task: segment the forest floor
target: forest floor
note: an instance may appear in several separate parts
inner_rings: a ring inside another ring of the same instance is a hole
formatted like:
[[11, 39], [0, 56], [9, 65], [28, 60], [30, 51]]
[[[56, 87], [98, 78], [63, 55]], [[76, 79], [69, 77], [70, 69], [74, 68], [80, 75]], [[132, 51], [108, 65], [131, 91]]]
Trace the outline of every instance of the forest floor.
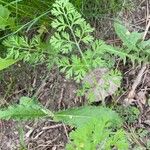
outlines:
[[[65, 79], [65, 76], [59, 72], [59, 69], [55, 66], [50, 72], [45, 65], [41, 65], [34, 67], [20, 63], [1, 73], [3, 80], [0, 84], [0, 95], [3, 99], [0, 105], [3, 105], [3, 103], [10, 103], [8, 104], [18, 103], [19, 98], [22, 96], [36, 96], [43, 106], [49, 109], [54, 111], [74, 107], [81, 106], [86, 103], [86, 98], [83, 96], [77, 96], [78, 85], [74, 81]], [[118, 100], [119, 105], [123, 105], [125, 103], [129, 106], [133, 106], [138, 108], [139, 112], [138, 117], [130, 124], [125, 124], [124, 127], [129, 134], [128, 134], [132, 147], [131, 149], [139, 149], [136, 147], [141, 147], [141, 150], [146, 150], [149, 143], [149, 150], [150, 148], [150, 100], [148, 100], [150, 92], [150, 66], [146, 66], [140, 75], [141, 65], [134, 68], [129, 64], [125, 67], [118, 63], [119, 70], [120, 69], [124, 76], [123, 77], [122, 87], [125, 92], [115, 98]], [[20, 125], [24, 130], [24, 140], [23, 144], [25, 144], [28, 150], [63, 150], [68, 140], [69, 140], [68, 135], [71, 130], [70, 126], [67, 126], [60, 122], [56, 123], [51, 120], [42, 119], [42, 120], [27, 121], [22, 123], [15, 121], [0, 121], [0, 150], [18, 150], [20, 145], [19, 133], [20, 132]], [[119, 17], [124, 23], [131, 31], [136, 31], [140, 32], [145, 30], [149, 20], [150, 6], [150, 1], [142, 0], [137, 1], [131, 9], [118, 12]], [[116, 36], [113, 30], [113, 19], [111, 13], [103, 18], [101, 17], [94, 20], [91, 19], [91, 25], [96, 28], [95, 36], [99, 38], [104, 39], [108, 43], [116, 45], [121, 42]], [[122, 115], [131, 115], [125, 112], [127, 106], [121, 106], [126, 108], [121, 111]], [[134, 93], [134, 95], [129, 95], [134, 86], [136, 86]], [[148, 30], [146, 37], [148, 40], [150, 36], [150, 33]], [[112, 97], [108, 97], [106, 101], [111, 101]], [[128, 116], [127, 120], [131, 119], [132, 120], [131, 116]], [[12, 73], [12, 70], [16, 70]], [[97, 102], [96, 105], [100, 105]], [[118, 111], [120, 114], [120, 109]], [[136, 131], [140, 131], [137, 133]]]

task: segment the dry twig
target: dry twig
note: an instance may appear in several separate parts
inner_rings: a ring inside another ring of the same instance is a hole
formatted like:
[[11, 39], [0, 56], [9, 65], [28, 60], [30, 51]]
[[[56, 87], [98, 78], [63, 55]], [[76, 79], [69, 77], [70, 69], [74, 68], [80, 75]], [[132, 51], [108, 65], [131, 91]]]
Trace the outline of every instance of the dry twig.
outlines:
[[[144, 63], [141, 68], [135, 80], [129, 93], [127, 97], [128, 104], [132, 103], [133, 100], [135, 95], [135, 91], [139, 84], [140, 84], [145, 71], [146, 71], [147, 67], [147, 63]], [[150, 27], [150, 15], [147, 15], [147, 17], [148, 23], [147, 23], [145, 31], [143, 37], [143, 42], [145, 39], [147, 34]]]

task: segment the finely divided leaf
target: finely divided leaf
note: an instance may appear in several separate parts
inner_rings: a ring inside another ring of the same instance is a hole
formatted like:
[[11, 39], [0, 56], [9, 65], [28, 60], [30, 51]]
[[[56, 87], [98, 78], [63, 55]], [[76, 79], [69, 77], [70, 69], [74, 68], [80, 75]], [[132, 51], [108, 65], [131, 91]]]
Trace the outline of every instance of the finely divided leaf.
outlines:
[[139, 48], [145, 50], [146, 49], [150, 49], [150, 39], [146, 41], [141, 41], [138, 45]]

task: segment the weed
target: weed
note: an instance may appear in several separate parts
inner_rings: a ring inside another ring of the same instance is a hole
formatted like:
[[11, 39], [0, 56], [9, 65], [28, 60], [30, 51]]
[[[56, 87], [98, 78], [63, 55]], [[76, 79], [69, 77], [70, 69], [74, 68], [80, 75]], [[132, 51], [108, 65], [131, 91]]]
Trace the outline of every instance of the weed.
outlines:
[[[7, 51], [4, 58], [0, 58], [0, 71], [21, 60], [32, 64], [45, 63], [49, 66], [57, 65], [66, 76], [66, 78], [72, 78], [77, 82], [81, 83], [87, 75], [95, 69], [103, 68], [109, 71], [104, 76], [103, 80], [99, 80], [99, 84], [102, 89], [98, 87], [95, 91], [106, 91], [100, 99], [104, 101], [104, 97], [108, 96], [107, 90], [112, 95], [109, 81], [116, 83], [116, 81], [111, 80], [116, 77], [118, 86], [120, 86], [121, 78], [119, 71], [114, 72], [113, 70], [117, 56], [125, 64], [128, 58], [133, 64], [139, 64], [143, 62], [149, 62], [150, 58], [149, 48], [150, 50], [150, 40], [144, 41], [142, 39], [143, 33], [133, 32], [129, 32], [120, 22], [116, 22], [114, 26], [117, 34], [123, 43], [123, 47], [117, 47], [106, 44], [105, 42], [99, 39], [95, 39], [91, 33], [95, 30], [85, 20], [69, 0], [56, 0], [54, 4], [49, 7], [41, 14], [41, 9], [36, 13], [33, 20], [27, 23], [14, 32], [10, 33], [11, 37], [6, 34], [7, 38], [3, 40], [3, 45]], [[86, 106], [67, 110], [58, 112], [51, 112], [32, 99], [27, 97], [22, 97], [20, 103], [0, 110], [0, 119], [9, 119], [24, 120], [45, 117], [50, 117], [57, 121], [62, 121], [77, 128], [77, 129], [70, 134], [71, 142], [67, 144], [67, 149], [87, 149], [92, 150], [97, 148], [100, 149], [106, 149], [116, 148], [125, 150], [128, 149], [128, 143], [124, 131], [121, 127], [122, 121], [119, 116], [115, 112], [108, 108], [102, 107]], [[22, 35], [21, 33], [16, 35], [15, 34], [28, 25], [27, 31], [29, 31], [41, 18], [50, 13], [54, 18], [51, 24], [54, 30], [54, 33], [48, 41], [43, 42], [42, 37], [44, 30], [40, 25], [39, 33], [31, 38]], [[18, 16], [27, 11], [18, 9], [22, 4], [17, 1], [11, 3], [0, 1], [7, 5], [5, 6], [0, 5], [0, 29], [4, 30], [13, 25], [14, 17], [10, 16], [10, 12], [7, 7], [15, 8], [16, 12], [16, 21]], [[118, 111], [128, 124], [132, 123], [136, 120], [139, 113], [137, 109], [132, 107], [133, 108], [125, 109], [124, 113], [122, 109]], [[108, 8], [109, 10], [115, 7], [119, 1], [111, 0]], [[33, 14], [32, 7], [25, 5], [21, 7], [29, 10], [29, 15]], [[76, 1], [76, 6], [80, 8], [82, 4], [80, 1]], [[90, 102], [94, 101], [93, 94], [90, 95]], [[44, 3], [40, 1], [36, 1], [34, 4], [38, 3], [37, 10], [39, 7], [39, 3]], [[54, 3], [52, 2], [45, 1], [45, 5]], [[91, 89], [90, 84], [83, 90]], [[95, 1], [95, 7], [99, 2]], [[103, 1], [99, 3], [102, 4]]]
[[8, 28], [8, 26], [13, 27], [14, 25], [14, 18], [12, 17], [10, 17], [11, 12], [6, 8], [2, 5], [0, 5], [0, 28], [1, 30], [5, 30], [7, 26]]
[[124, 121], [125, 122], [129, 125], [130, 125], [137, 122], [138, 120], [138, 119], [140, 112], [138, 108], [131, 106], [126, 107], [122, 106], [116, 106], [113, 108], [117, 111], [115, 112], [118, 112]]
[[142, 130], [142, 128], [138, 129], [133, 128], [135, 127], [130, 127], [129, 130], [128, 134], [127, 132], [128, 138], [129, 142], [130, 140], [131, 145], [135, 145], [131, 148], [135, 150], [137, 149], [138, 150], [146, 150], [150, 148], [149, 145], [150, 142], [149, 137], [149, 132], [148, 130], [143, 128]]
[[[61, 121], [77, 128], [77, 130], [72, 132], [70, 136], [73, 141], [73, 142], [67, 145], [67, 149], [69, 150], [76, 149], [83, 149], [92, 150], [97, 148], [110, 150], [112, 146], [121, 149], [127, 149], [128, 145], [123, 129], [120, 129], [122, 124], [122, 120], [120, 118], [117, 113], [108, 108], [102, 107], [89, 106], [85, 106], [81, 107], [58, 112], [50, 112], [52, 111], [46, 109], [32, 99], [27, 97], [22, 97], [20, 100], [20, 104], [14, 105], [0, 111], [0, 119], [4, 119], [6, 120], [10, 119], [21, 120], [26, 120], [30, 119], [46, 117], [50, 117], [54, 119], [56, 121]], [[25, 145], [24, 144], [22, 140], [22, 127], [21, 129], [21, 138], [21, 144]]]
[[66, 147], [67, 150], [86, 150], [93, 150], [98, 149], [105, 150], [109, 150], [112, 148], [116, 148], [120, 150], [127, 150], [128, 148], [128, 143], [123, 130], [121, 129], [120, 129], [115, 132], [113, 132], [111, 125], [112, 124], [106, 124], [108, 123], [104, 121], [106, 120], [92, 120], [92, 121], [87, 123], [86, 125], [81, 128], [76, 129], [75, 131], [71, 132], [70, 137], [71, 141]]
[[116, 32], [123, 42], [127, 47], [127, 48], [122, 47], [122, 48], [113, 47], [109, 45], [107, 45], [104, 41], [100, 40], [95, 40], [91, 34], [94, 30], [82, 17], [76, 10], [72, 4], [68, 1], [62, 0], [61, 2], [57, 0], [53, 7], [51, 13], [56, 17], [52, 23], [52, 27], [56, 29], [55, 34], [50, 38], [50, 43], [46, 43], [42, 42], [41, 38], [41, 34], [36, 36], [29, 40], [27, 37], [18, 36], [18, 35], [8, 37], [8, 39], [4, 40], [3, 43], [7, 49], [7, 58], [12, 58], [16, 59], [21, 57], [24, 61], [37, 63], [41, 63], [44, 61], [48, 63], [53, 64], [57, 62], [57, 64], [62, 72], [66, 73], [66, 78], [74, 78], [78, 83], [84, 78], [87, 73], [95, 68], [103, 67], [104, 68], [112, 68], [115, 61], [115, 56], [120, 57], [125, 63], [127, 58], [130, 58], [133, 63], [137, 60], [138, 62], [145, 61], [149, 57], [148, 53], [149, 41], [140, 41], [142, 34], [135, 32], [131, 33], [123, 26], [119, 23], [116, 23], [115, 26]]

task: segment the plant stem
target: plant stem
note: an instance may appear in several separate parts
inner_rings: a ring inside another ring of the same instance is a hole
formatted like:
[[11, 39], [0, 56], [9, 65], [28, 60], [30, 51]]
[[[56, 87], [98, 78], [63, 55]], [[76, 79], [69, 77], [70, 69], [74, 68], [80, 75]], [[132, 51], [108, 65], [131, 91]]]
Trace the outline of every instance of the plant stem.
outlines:
[[75, 43], [82, 57], [85, 62], [86, 66], [88, 66], [87, 62], [82, 51], [78, 42], [77, 41], [76, 37], [72, 28], [72, 24], [71, 26], [70, 24], [67, 16], [64, 11], [64, 15], [67, 22], [69, 28], [73, 37]]

